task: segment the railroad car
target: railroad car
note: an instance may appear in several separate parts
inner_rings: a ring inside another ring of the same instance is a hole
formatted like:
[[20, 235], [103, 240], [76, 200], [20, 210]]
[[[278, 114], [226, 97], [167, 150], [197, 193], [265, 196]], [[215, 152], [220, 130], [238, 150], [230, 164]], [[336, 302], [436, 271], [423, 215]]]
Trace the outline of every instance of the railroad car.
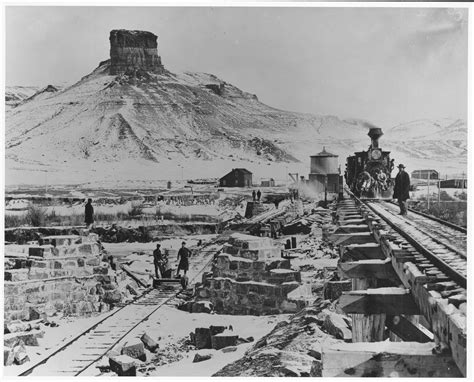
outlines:
[[350, 190], [357, 196], [363, 199], [392, 199], [394, 182], [390, 176], [394, 166], [394, 159], [390, 160], [390, 151], [383, 151], [379, 146], [379, 138], [383, 135], [382, 128], [371, 127], [368, 134], [371, 139], [371, 143], [367, 151], [355, 152], [354, 155], [347, 158], [345, 173], [345, 181]]

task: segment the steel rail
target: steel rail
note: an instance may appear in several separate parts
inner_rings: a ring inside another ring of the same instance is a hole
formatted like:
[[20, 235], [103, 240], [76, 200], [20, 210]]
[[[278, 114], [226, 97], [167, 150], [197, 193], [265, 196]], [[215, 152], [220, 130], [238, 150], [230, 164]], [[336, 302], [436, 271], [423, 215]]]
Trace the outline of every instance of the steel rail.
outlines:
[[[425, 217], [438, 222], [453, 229], [463, 233], [467, 233], [467, 228], [460, 226], [442, 219], [434, 216], [414, 209], [408, 206], [408, 210], [411, 212]], [[399, 205], [393, 201], [389, 203], [391, 203], [397, 206]]]
[[49, 361], [53, 357], [57, 354], [65, 349], [78, 340], [78, 339], [87, 334], [105, 321], [107, 320], [138, 300], [139, 300], [147, 296], [147, 295], [153, 288], [149, 288], [140, 296], [107, 315], [101, 320], [96, 323], [67, 342], [45, 358], [39, 361], [28, 369], [19, 374], [18, 376], [26, 376], [30, 374], [33, 370]]
[[[467, 254], [452, 246], [452, 245], [445, 242], [434, 235], [434, 234], [427, 232], [429, 229], [427, 230], [419, 230], [422, 232], [427, 236], [433, 240], [435, 242], [445, 247], [451, 251], [464, 258], [465, 259], [467, 259]], [[406, 223], [413, 227], [418, 228], [419, 225], [415, 222], [409, 221]]]
[[409, 234], [399, 227], [393, 222], [388, 218], [379, 214], [374, 208], [367, 203], [361, 202], [360, 200], [358, 201], [362, 203], [378, 216], [382, 218], [385, 222], [403, 237], [415, 248], [443, 272], [450, 277], [463, 288], [467, 288], [467, 278], [463, 275], [454, 269], [447, 263], [434, 254], [434, 253], [423, 245]]
[[[113, 343], [109, 347], [106, 351], [88, 364], [75, 374], [74, 376], [78, 376], [88, 369], [91, 366], [97, 362], [125, 337], [137, 327], [149, 318], [153, 314], [157, 311], [168, 302], [182, 293], [183, 290], [178, 290], [177, 292], [172, 294], [169, 298], [166, 298], [163, 302], [159, 303], [155, 309], [140, 320], [138, 323], [133, 326], [124, 334]], [[206, 262], [206, 263], [199, 271], [189, 282], [193, 282], [199, 276], [200, 276], [204, 269], [213, 261], [214, 257], [212, 256], [210, 260]], [[220, 251], [216, 251], [217, 254]]]
[[353, 192], [346, 188], [345, 191], [360, 205], [364, 205], [381, 218], [391, 227], [403, 237], [415, 248], [443, 272], [462, 287], [467, 288], [467, 278], [454, 269], [447, 263], [434, 254], [434, 253], [420, 243], [414, 238], [386, 217], [382, 216], [373, 208], [367, 203], [381, 200], [374, 199], [362, 200], [355, 196]]
[[126, 332], [114, 342], [104, 351], [103, 351], [101, 355], [97, 356], [94, 360], [91, 361], [79, 370], [74, 376], [77, 376], [81, 374], [90, 367], [97, 362], [115, 346], [125, 337], [138, 326], [148, 319], [152, 315], [164, 305], [172, 299], [179, 295], [180, 291], [176, 292], [178, 293], [174, 293], [163, 301], [158, 304], [157, 307], [144, 317], [137, 323], [134, 325]]
[[[82, 332], [50, 354], [45, 358], [39, 361], [25, 371], [21, 372], [18, 376], [25, 376], [29, 375], [38, 367], [46, 363], [57, 354], [64, 350], [96, 328], [107, 320], [111, 318], [124, 309], [146, 298], [149, 293], [155, 289], [149, 287], [143, 294], [109, 314], [89, 328]], [[149, 314], [141, 320], [122, 336], [109, 347], [105, 352], [88, 364], [73, 376], [79, 375], [99, 360], [111, 349], [127, 335], [140, 324], [145, 321], [155, 312], [169, 301], [179, 295], [184, 290], [178, 290], [177, 292], [172, 294], [171, 296], [161, 303]], [[203, 270], [214, 260], [214, 256], [212, 256], [191, 280], [192, 283], [198, 276], [202, 274]], [[210, 246], [216, 244], [215, 240], [210, 243], [206, 246]], [[214, 252], [219, 253], [220, 249]], [[213, 252], [209, 250], [207, 252]]]

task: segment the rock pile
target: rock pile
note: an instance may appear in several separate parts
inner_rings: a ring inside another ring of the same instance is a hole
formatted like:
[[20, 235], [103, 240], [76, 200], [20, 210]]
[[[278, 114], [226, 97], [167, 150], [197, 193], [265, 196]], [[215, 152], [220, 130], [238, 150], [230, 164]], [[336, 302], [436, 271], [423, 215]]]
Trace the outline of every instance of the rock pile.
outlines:
[[25, 349], [25, 345], [22, 343], [17, 343], [14, 347], [4, 346], [4, 366], [9, 366], [14, 364], [21, 365], [25, 363], [30, 361], [30, 360]]
[[196, 328], [194, 333], [190, 333], [190, 339], [192, 344], [198, 349], [212, 349], [219, 350], [226, 347], [231, 346], [237, 345], [238, 336], [229, 328], [224, 326], [211, 326], [207, 328]]
[[115, 373], [119, 376], [137, 376], [137, 367], [142, 367], [146, 361], [150, 361], [152, 355], [158, 351], [159, 347], [159, 343], [145, 332], [140, 338], [135, 338], [128, 340], [115, 349], [110, 352], [106, 358], [105, 356], [99, 364], [98, 368], [104, 372], [109, 370]]
[[315, 225], [319, 225], [320, 226], [331, 221], [330, 210], [321, 207], [317, 207], [305, 212], [305, 214], [300, 218], [294, 220], [287, 224], [282, 228], [282, 232], [284, 235], [303, 234], [310, 234]]
[[5, 229], [5, 242], [10, 244], [15, 243], [24, 245], [32, 241], [38, 241], [39, 238], [46, 236], [78, 235], [80, 235], [80, 230], [75, 228], [67, 227], [36, 227], [32, 228], [27, 227], [23, 228], [11, 228]]
[[36, 320], [35, 322], [27, 323], [17, 320], [4, 325], [4, 366], [9, 366], [14, 364], [19, 365], [29, 362], [30, 359], [27, 353], [25, 346], [31, 346], [35, 347], [39, 345], [38, 339], [44, 338], [44, 333], [39, 324], [44, 323], [48, 320]]
[[280, 377], [284, 376], [295, 377], [304, 376], [321, 377], [321, 368], [322, 343], [326, 344], [351, 341], [351, 320], [347, 316], [337, 313], [333, 304], [326, 300], [319, 299], [312, 306], [304, 308], [288, 320], [280, 322], [271, 332], [260, 340], [246, 353], [244, 357], [226, 366], [212, 376], [224, 377], [235, 376], [243, 377], [247, 376], [258, 377]]

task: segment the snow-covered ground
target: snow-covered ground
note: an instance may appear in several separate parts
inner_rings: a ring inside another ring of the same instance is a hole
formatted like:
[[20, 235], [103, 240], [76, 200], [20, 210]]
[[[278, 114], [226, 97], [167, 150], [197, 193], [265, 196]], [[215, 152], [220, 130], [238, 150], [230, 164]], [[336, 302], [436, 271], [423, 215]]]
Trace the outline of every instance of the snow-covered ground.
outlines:
[[21, 365], [13, 365], [3, 368], [3, 372], [5, 376], [16, 376], [28, 369], [37, 362], [54, 352], [59, 347], [65, 344], [80, 334], [85, 330], [101, 320], [108, 315], [113, 313], [116, 310], [113, 310], [102, 314], [90, 317], [63, 317], [59, 316], [50, 318], [50, 320], [58, 324], [57, 328], [41, 325], [41, 329], [45, 332], [44, 337], [38, 340], [39, 346], [24, 346], [31, 361]]
[[[169, 376], [210, 376], [227, 364], [236, 360], [242, 356], [246, 350], [260, 338], [272, 330], [276, 323], [289, 317], [288, 315], [266, 316], [237, 316], [196, 313], [192, 314], [178, 310], [175, 305], [167, 305], [161, 308], [127, 335], [115, 348], [119, 348], [126, 341], [140, 336], [145, 333], [158, 342], [160, 347], [160, 351], [171, 353], [175, 352], [177, 344], [189, 338], [189, 333], [194, 331], [196, 327], [208, 327], [212, 325], [232, 326], [235, 334], [243, 338], [254, 337], [255, 341], [251, 343], [238, 345], [236, 351], [227, 353], [210, 349], [193, 350], [183, 354], [184, 358], [178, 362], [157, 367], [150, 375]], [[86, 318], [55, 316], [49, 319], [55, 322], [60, 326], [54, 327], [42, 326], [46, 334], [39, 341], [40, 346], [36, 347], [27, 346], [27, 352], [31, 361], [23, 365], [6, 367], [4, 372], [5, 376], [14, 376], [24, 371], [65, 343], [113, 312], [113, 311]], [[152, 274], [152, 252], [156, 247], [156, 243], [128, 243], [112, 244], [104, 243], [105, 249], [120, 261], [132, 262], [130, 266], [136, 273]], [[173, 269], [177, 265], [176, 253], [184, 239], [188, 247], [194, 247], [201, 240], [205, 242], [215, 237], [215, 235], [203, 235], [188, 237], [177, 237], [161, 241], [162, 248], [170, 251], [170, 264]], [[212, 360], [199, 363], [191, 363], [196, 353], [213, 355]], [[193, 266], [193, 257], [191, 257], [189, 277], [192, 281], [196, 273], [197, 266]], [[96, 375], [100, 374], [99, 370], [93, 366], [86, 371], [85, 375]]]
[[[169, 213], [175, 215], [203, 215], [216, 216], [223, 211], [215, 204], [205, 205], [192, 205], [188, 206], [170, 205], [163, 203], [159, 203], [153, 207], [145, 207], [142, 209], [143, 213], [152, 215]], [[141, 204], [132, 201], [128, 201], [122, 204], [98, 205], [94, 205], [94, 214], [127, 214], [133, 207]], [[53, 213], [59, 216], [65, 216], [80, 215], [84, 214], [84, 203], [77, 203], [74, 205], [69, 205], [47, 206], [43, 207], [45, 213], [49, 214]], [[27, 213], [29, 202], [25, 200], [12, 200], [6, 205], [5, 210], [6, 215], [23, 215]]]
[[[136, 243], [102, 243], [106, 251], [111, 255], [117, 258], [122, 259], [126, 258], [129, 261], [139, 261], [151, 264], [149, 269], [153, 269], [151, 265], [153, 261], [152, 254], [153, 250], [156, 249], [157, 242], [141, 243], [134, 242]], [[200, 240], [204, 243], [218, 236], [214, 234], [208, 235], [199, 235], [175, 237], [162, 240], [158, 243], [161, 245], [162, 250], [168, 250], [171, 255], [175, 255], [181, 246], [181, 242], [185, 241], [188, 248], [196, 246]], [[169, 258], [170, 263], [175, 261], [174, 257]]]
[[151, 186], [162, 184], [164, 180], [173, 180], [205, 178], [223, 176], [233, 169], [243, 167], [254, 173], [254, 182], [260, 183], [260, 179], [267, 179], [271, 177], [278, 181], [285, 181], [289, 172], [305, 175], [309, 174], [309, 163], [280, 163], [260, 161], [234, 161], [225, 159], [212, 161], [198, 160], [175, 160], [158, 163], [143, 161], [124, 161], [112, 163], [93, 163], [89, 161], [77, 159], [73, 165], [61, 163], [46, 167], [33, 164], [23, 164], [19, 168], [18, 163], [6, 157], [6, 168], [5, 185], [12, 185], [25, 184], [30, 185], [55, 185], [74, 184], [89, 185], [95, 188], [103, 185], [132, 188], [141, 188], [145, 183]]
[[[156, 367], [156, 369], [150, 372], [150, 376], [178, 376], [209, 377], [227, 364], [239, 359], [258, 339], [269, 333], [278, 322], [288, 318], [288, 315], [266, 316], [238, 316], [183, 312], [171, 306], [165, 306], [154, 314], [145, 322], [130, 333], [121, 343], [131, 339], [139, 337], [145, 333], [155, 339], [159, 339], [160, 351], [177, 344], [179, 340], [189, 339], [189, 334], [199, 327], [220, 326], [232, 326], [235, 334], [243, 338], [254, 337], [255, 341], [251, 343], [238, 345], [236, 351], [227, 353], [210, 349], [192, 350], [183, 354], [184, 358], [180, 361], [166, 365]], [[213, 355], [212, 359], [198, 363], [192, 362], [196, 353]], [[101, 374], [97, 369], [89, 368], [84, 375], [88, 377]]]

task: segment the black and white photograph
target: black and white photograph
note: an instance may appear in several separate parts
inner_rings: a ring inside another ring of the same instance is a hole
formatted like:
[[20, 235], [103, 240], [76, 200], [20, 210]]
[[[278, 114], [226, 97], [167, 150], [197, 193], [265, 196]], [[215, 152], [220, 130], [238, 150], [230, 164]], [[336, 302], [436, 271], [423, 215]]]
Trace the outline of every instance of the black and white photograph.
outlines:
[[163, 4], [106, 3], [97, 5], [32, 3], [3, 5], [4, 74], [2, 214], [4, 357], [2, 377], [57, 377], [310, 377], [471, 378], [471, 328], [468, 324], [468, 202], [470, 94], [469, 81], [472, 76], [472, 5], [463, 3], [370, 3], [262, 2]]

